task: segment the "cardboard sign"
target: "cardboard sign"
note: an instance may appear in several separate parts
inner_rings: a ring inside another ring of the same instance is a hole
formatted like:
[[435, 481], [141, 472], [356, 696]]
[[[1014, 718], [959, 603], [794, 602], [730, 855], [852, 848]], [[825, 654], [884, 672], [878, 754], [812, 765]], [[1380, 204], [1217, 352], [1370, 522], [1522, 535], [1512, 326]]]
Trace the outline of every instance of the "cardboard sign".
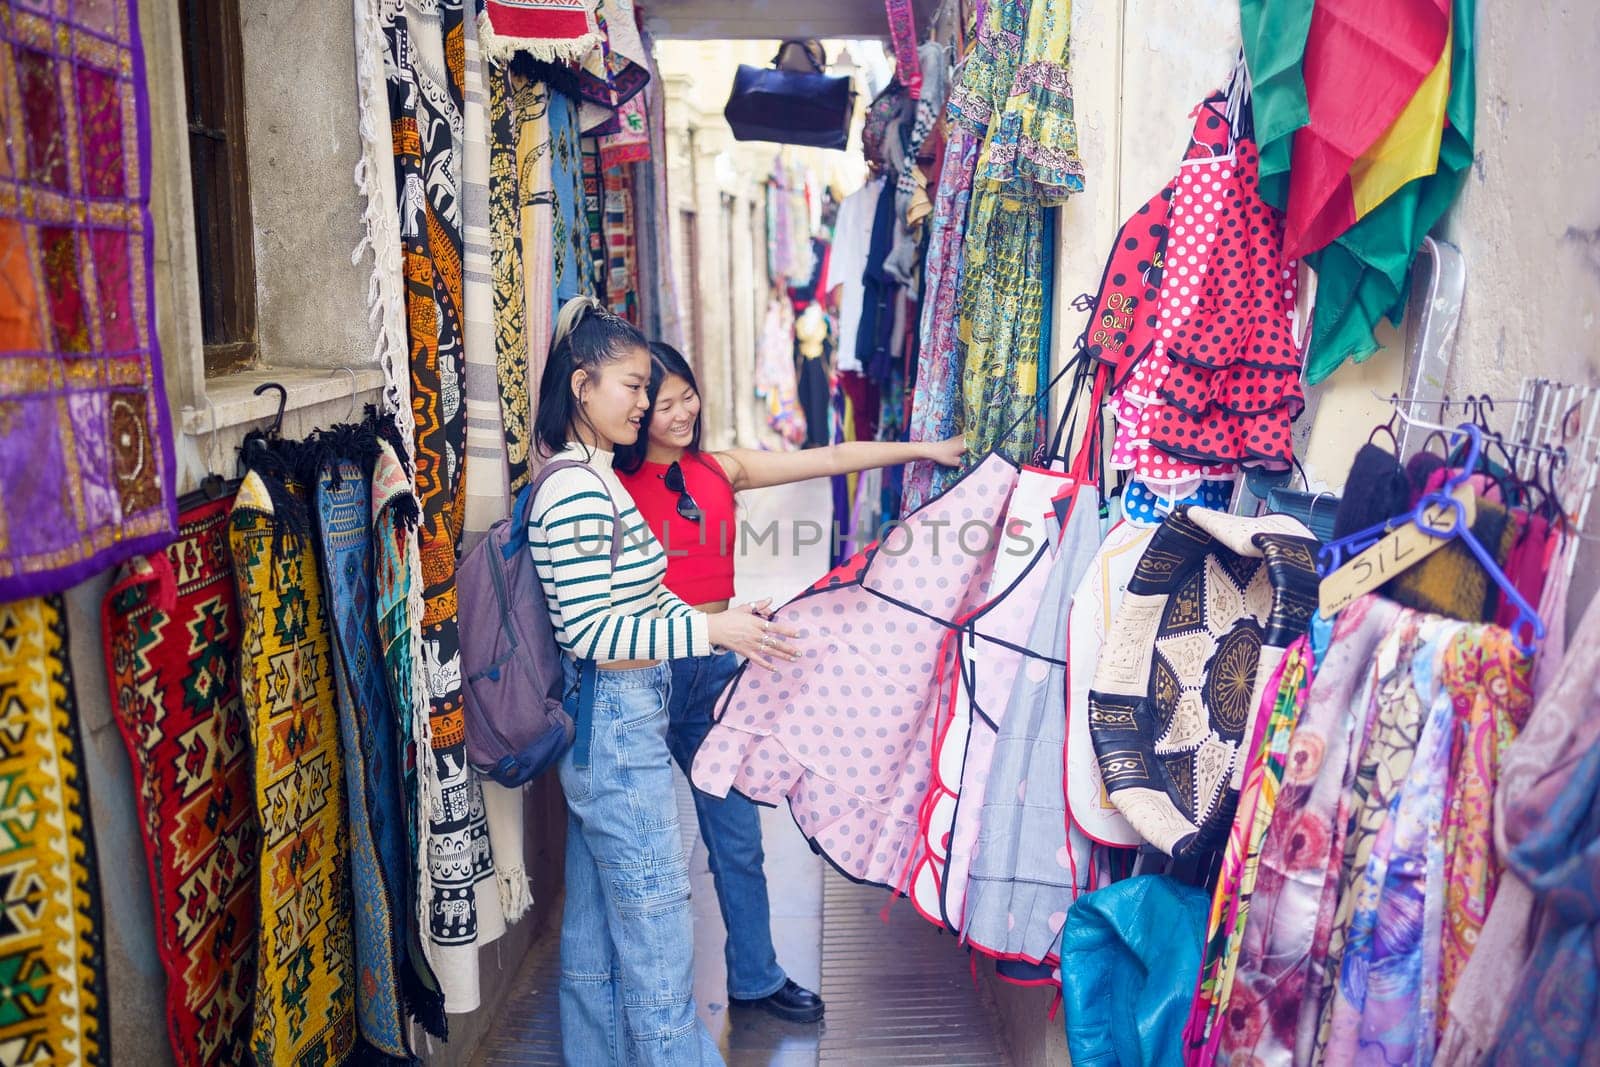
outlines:
[[[1407, 522], [1351, 559], [1321, 582], [1319, 588], [1319, 603], [1322, 614], [1329, 618], [1361, 596], [1378, 588], [1403, 571], [1415, 565], [1448, 543], [1454, 525], [1452, 509], [1437, 503], [1424, 508], [1419, 523]], [[1469, 529], [1475, 517], [1475, 494], [1469, 485], [1457, 486], [1452, 495], [1464, 508], [1463, 522]]]

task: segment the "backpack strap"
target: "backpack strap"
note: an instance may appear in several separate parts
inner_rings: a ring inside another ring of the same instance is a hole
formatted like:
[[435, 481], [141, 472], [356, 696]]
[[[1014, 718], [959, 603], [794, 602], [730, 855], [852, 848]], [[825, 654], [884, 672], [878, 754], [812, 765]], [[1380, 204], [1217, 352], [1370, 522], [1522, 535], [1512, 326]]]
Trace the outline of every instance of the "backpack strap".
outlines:
[[586, 463], [576, 460], [556, 460], [543, 467], [532, 481], [520, 491], [513, 502], [511, 518], [514, 527], [503, 551], [505, 558], [510, 559], [516, 552], [528, 549], [527, 528], [531, 521], [531, 511], [536, 493], [547, 477], [560, 469], [578, 467], [588, 470], [595, 476], [612, 508], [615, 534], [612, 539], [610, 556], [613, 569], [620, 557], [622, 547], [621, 518], [615, 501], [598, 473]]

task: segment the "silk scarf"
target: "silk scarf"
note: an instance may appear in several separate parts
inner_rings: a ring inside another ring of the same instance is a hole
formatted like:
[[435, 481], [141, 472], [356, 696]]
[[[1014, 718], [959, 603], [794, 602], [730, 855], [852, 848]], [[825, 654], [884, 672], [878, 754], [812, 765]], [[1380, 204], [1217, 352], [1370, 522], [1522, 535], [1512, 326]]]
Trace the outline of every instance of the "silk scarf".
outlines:
[[1435, 620], [1427, 626], [1412, 661], [1410, 685], [1427, 714], [1409, 771], [1394, 798], [1357, 886], [1357, 897], [1326, 1027], [1325, 1063], [1345, 1063], [1377, 1052], [1385, 1063], [1429, 1062], [1435, 1038], [1432, 1023], [1440, 955], [1444, 876], [1443, 825], [1451, 755], [1455, 745], [1454, 707], [1440, 668], [1463, 625]]
[[0, 604], [0, 724], [6, 742], [0, 752], [0, 777], [7, 783], [7, 882], [14, 899], [0, 934], [0, 973], [9, 976], [0, 997], [0, 1062], [8, 1067], [49, 1063], [112, 1064], [99, 873], [89, 813], [90, 803], [70, 660], [65, 605], [59, 598], [32, 598]]
[[[1402, 609], [1370, 595], [1355, 602], [1340, 613], [1291, 738], [1279, 799], [1261, 849], [1250, 923], [1244, 930], [1234, 983], [1221, 1022], [1217, 1063], [1244, 1066], [1254, 1057], [1270, 1067], [1291, 1063], [1301, 1002], [1318, 987], [1308, 985], [1318, 921], [1344, 846], [1343, 828], [1349, 817], [1347, 777], [1352, 777], [1376, 681], [1372, 666], [1375, 650], [1397, 622]], [[1331, 924], [1332, 903], [1325, 910]]]
[[229, 498], [200, 504], [180, 514], [178, 538], [162, 552], [124, 563], [102, 602], [102, 628], [112, 707], [132, 768], [156, 921], [156, 946], [166, 980], [166, 1025], [174, 1060], [183, 1067], [217, 1067], [244, 1062], [248, 1058], [256, 971], [260, 830], [252, 778], [253, 758], [240, 690], [241, 623], [228, 544], [228, 520], [233, 501]]
[[257, 1063], [340, 1062], [354, 1047], [356, 984], [343, 775], [323, 595], [306, 523], [304, 491], [285, 478], [280, 464], [256, 445], [254, 463], [242, 481], [231, 512], [228, 535], [240, 610], [241, 691], [254, 759], [255, 803], [261, 829], [259, 880], [260, 916], [252, 1048]]
[[1360, 748], [1350, 785], [1349, 818], [1345, 825], [1343, 851], [1330, 880], [1337, 883], [1330, 922], [1319, 914], [1316, 939], [1313, 944], [1308, 992], [1316, 990], [1302, 1005], [1296, 1036], [1296, 1054], [1319, 1063], [1327, 1045], [1331, 1005], [1359, 895], [1359, 882], [1372, 858], [1380, 832], [1387, 823], [1390, 806], [1408, 776], [1427, 711], [1415, 687], [1412, 663], [1425, 652], [1439, 620], [1407, 611], [1389, 637], [1379, 647], [1374, 662], [1377, 679], [1365, 737]]
[[7, 413], [0, 434], [0, 601], [59, 592], [119, 562], [162, 547], [176, 534], [175, 461], [155, 320], [150, 192], [151, 145], [144, 58], [136, 6], [131, 0], [75, 5], [11, 5], [0, 27], [0, 83], [9, 102], [0, 123], [10, 160], [0, 181], [0, 403]]
[[1235, 979], [1242, 936], [1249, 919], [1263, 842], [1270, 826], [1282, 784], [1294, 728], [1303, 710], [1313, 666], [1309, 638], [1301, 638], [1290, 646], [1264, 698], [1272, 703], [1259, 725], [1252, 750], [1256, 753], [1246, 771], [1235, 821], [1230, 833], [1208, 923], [1208, 936], [1196, 994], [1186, 1032], [1185, 1063], [1210, 1064], [1217, 1058], [1218, 1018], [1228, 1005]]

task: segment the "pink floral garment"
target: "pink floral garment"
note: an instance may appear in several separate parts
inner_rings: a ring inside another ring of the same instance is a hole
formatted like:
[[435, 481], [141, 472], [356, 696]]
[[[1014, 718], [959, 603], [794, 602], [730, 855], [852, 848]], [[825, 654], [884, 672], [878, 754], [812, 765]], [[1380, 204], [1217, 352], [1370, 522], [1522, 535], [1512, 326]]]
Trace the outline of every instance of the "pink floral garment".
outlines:
[[1447, 652], [1442, 676], [1453, 701], [1460, 737], [1451, 766], [1451, 782], [1444, 826], [1446, 898], [1438, 1002], [1447, 1004], [1472, 953], [1492, 902], [1505, 864], [1493, 837], [1493, 805], [1499, 770], [1507, 750], [1527, 720], [1532, 706], [1532, 661], [1516, 649], [1509, 631], [1497, 626], [1477, 626], [1460, 634]]
[[[1016, 467], [992, 454], [941, 496], [907, 518], [872, 553], [855, 579], [804, 593], [775, 613], [775, 620], [799, 630], [800, 661], [776, 674], [746, 667], [722, 695], [717, 722], [699, 749], [692, 770], [694, 784], [715, 797], [734, 789], [764, 804], [787, 800], [798, 826], [839, 869], [854, 879], [892, 885], [914, 857], [919, 812], [930, 783], [934, 662], [951, 621], [970, 613], [984, 599], [1002, 539], [978, 537], [975, 529], [997, 530], [1019, 473]], [[993, 545], [989, 551], [966, 551], [965, 546]]]
[[[1308, 993], [1314, 941], [1326, 941], [1332, 918], [1331, 891], [1344, 844], [1343, 829], [1348, 819], [1348, 774], [1352, 774], [1375, 684], [1374, 652], [1400, 618], [1402, 608], [1370, 594], [1347, 607], [1335, 622], [1332, 641], [1315, 678], [1291, 740], [1283, 784], [1260, 858], [1249, 924], [1244, 931], [1234, 985], [1222, 1016], [1217, 1063], [1246, 1067], [1291, 1067], [1301, 1003]], [[1325, 924], [1320, 939], [1316, 934], [1320, 916]]]

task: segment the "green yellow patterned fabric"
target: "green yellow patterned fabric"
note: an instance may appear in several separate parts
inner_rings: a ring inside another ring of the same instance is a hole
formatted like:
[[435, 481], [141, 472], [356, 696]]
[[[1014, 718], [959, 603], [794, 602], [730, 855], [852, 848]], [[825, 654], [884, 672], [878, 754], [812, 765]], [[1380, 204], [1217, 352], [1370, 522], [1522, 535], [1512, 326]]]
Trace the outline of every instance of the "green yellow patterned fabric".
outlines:
[[59, 598], [31, 598], [0, 605], [0, 858], [0, 889], [6, 904], [0, 930], [0, 1067], [111, 1064], [97, 865], [87, 815], [89, 809], [63, 607]]
[[355, 976], [344, 791], [328, 638], [321, 587], [311, 543], [282, 510], [287, 505], [304, 503], [304, 491], [279, 481], [273, 488], [257, 470], [249, 470], [240, 487], [230, 521], [229, 541], [238, 585], [241, 626], [241, 691], [255, 755], [255, 795], [261, 827], [260, 893], [261, 921], [252, 1045], [259, 1064], [338, 1064], [351, 1051], [355, 1038]]

